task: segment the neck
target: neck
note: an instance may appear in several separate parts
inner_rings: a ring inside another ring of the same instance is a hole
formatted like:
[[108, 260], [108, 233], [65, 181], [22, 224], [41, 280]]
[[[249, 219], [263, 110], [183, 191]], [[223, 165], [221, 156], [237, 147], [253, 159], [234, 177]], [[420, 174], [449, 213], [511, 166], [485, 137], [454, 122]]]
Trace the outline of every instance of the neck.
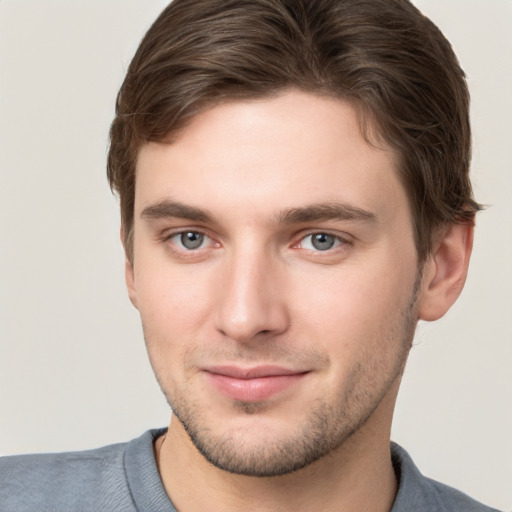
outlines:
[[198, 452], [177, 418], [173, 417], [164, 443], [161, 437], [155, 447], [159, 469], [165, 489], [178, 510], [193, 512], [208, 510], [212, 512], [228, 512], [242, 510], [250, 512], [273, 511], [354, 511], [390, 512], [397, 490], [397, 483], [391, 461], [389, 441], [389, 429], [382, 431], [378, 408], [369, 421], [337, 449], [307, 467], [286, 475], [275, 477], [254, 477], [232, 474], [214, 467]]

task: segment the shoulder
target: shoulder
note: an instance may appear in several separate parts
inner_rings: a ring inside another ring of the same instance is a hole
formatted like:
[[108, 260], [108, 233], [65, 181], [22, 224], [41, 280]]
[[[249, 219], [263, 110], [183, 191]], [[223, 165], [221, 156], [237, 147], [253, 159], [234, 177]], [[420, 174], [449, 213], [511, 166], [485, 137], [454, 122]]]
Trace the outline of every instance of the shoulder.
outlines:
[[412, 510], [420, 512], [500, 512], [495, 509], [489, 507], [478, 502], [462, 492], [449, 486], [423, 476], [418, 469], [407, 452], [393, 442], [391, 447], [393, 464], [399, 480], [399, 487], [395, 503], [391, 512], [404, 512]]
[[[120, 443], [88, 451], [47, 454], [18, 455], [0, 458], [0, 510], [7, 512], [14, 511], [18, 512], [31, 510], [59, 512], [66, 510], [134, 510], [125, 474], [123, 460], [128, 443]], [[115, 503], [116, 507], [109, 509], [108, 502]], [[117, 505], [123, 504], [120, 509]]]
[[447, 511], [482, 512], [500, 512], [495, 509], [476, 501], [464, 493], [449, 486], [431, 479], [425, 478], [426, 485], [429, 485], [432, 495], [436, 498], [438, 502], [445, 504]]

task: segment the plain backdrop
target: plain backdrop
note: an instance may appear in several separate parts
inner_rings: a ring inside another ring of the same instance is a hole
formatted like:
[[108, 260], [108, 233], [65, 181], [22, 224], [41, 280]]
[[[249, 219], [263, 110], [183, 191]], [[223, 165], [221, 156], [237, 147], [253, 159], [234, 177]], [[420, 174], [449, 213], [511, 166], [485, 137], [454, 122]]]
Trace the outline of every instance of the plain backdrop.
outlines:
[[[138, 316], [125, 295], [117, 202], [109, 190], [105, 176], [107, 134], [117, 92], [130, 59], [145, 31], [167, 2], [161, 0], [0, 0], [0, 454], [83, 449], [133, 438], [149, 428], [167, 425], [170, 411], [156, 384], [146, 357]], [[392, 438], [405, 446], [425, 474], [455, 486], [497, 508], [512, 510], [512, 135], [512, 0], [418, 0], [416, 4], [440, 26], [455, 48], [466, 71], [472, 95], [474, 138], [473, 177], [476, 197], [489, 208], [479, 215], [472, 266], [466, 288], [456, 306], [438, 323], [420, 325], [400, 394]]]

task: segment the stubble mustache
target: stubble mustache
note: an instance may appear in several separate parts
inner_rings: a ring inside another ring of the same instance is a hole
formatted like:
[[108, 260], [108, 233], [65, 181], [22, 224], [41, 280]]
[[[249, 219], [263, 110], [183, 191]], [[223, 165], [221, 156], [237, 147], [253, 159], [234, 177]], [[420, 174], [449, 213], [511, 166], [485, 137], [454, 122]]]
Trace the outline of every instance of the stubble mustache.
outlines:
[[307, 371], [328, 367], [330, 359], [327, 354], [310, 347], [304, 348], [285, 346], [272, 340], [266, 340], [243, 345], [227, 344], [215, 349], [206, 349], [202, 347], [193, 347], [187, 351], [184, 362], [185, 370], [189, 371], [214, 365], [235, 365], [244, 368], [263, 365], [278, 366], [298, 371]]

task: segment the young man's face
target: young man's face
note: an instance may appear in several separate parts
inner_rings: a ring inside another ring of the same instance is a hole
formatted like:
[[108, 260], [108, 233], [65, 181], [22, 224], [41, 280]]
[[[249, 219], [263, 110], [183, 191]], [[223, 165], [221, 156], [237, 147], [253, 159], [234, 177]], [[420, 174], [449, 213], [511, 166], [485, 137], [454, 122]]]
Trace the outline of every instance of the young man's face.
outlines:
[[255, 475], [282, 474], [304, 466], [341, 445], [354, 432], [380, 414], [376, 429], [388, 430], [393, 402], [414, 331], [421, 288], [410, 211], [404, 189], [398, 179], [393, 152], [383, 144], [371, 147], [361, 135], [355, 111], [345, 102], [289, 91], [272, 99], [224, 104], [198, 115], [172, 144], [149, 144], [141, 150], [137, 166], [134, 230], [134, 266], [126, 265], [130, 297], [140, 312], [150, 359], [160, 384], [180, 423], [210, 462], [229, 471]]

